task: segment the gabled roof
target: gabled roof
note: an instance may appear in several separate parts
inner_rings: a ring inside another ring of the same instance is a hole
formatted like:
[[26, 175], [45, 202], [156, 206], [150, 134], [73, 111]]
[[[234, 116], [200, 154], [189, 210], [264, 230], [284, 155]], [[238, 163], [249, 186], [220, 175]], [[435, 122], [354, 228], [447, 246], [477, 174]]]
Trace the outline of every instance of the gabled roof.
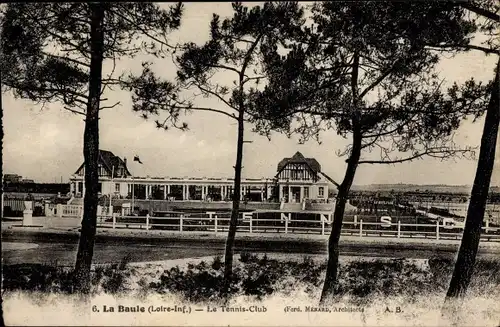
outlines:
[[[113, 170], [112, 166], [113, 167], [115, 167], [115, 174], [116, 174], [119, 167], [121, 166], [125, 168], [126, 174], [126, 175], [131, 176], [131, 173], [130, 173], [126, 164], [124, 160], [123, 160], [119, 157], [114, 155], [111, 151], [103, 150], [99, 150], [99, 159], [98, 157], [99, 162], [103, 164], [103, 165], [110, 174]], [[82, 165], [76, 170], [75, 174], [84, 166], [83, 162]], [[116, 177], [120, 177], [118, 176], [113, 176]]]
[[285, 158], [280, 161], [277, 168], [278, 173], [282, 171], [288, 164], [293, 163], [304, 163], [309, 166], [309, 167], [313, 172], [317, 173], [321, 172], [321, 166], [317, 160], [313, 158], [305, 158], [298, 150], [294, 155], [293, 157], [289, 158]]

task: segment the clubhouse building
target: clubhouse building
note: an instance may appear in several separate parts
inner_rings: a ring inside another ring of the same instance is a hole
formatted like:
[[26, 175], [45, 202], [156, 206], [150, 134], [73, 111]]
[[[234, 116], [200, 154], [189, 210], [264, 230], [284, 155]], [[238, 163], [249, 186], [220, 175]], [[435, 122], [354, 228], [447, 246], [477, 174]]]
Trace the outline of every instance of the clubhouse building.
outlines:
[[[201, 178], [191, 177], [187, 178], [169, 177], [145, 177], [133, 176], [127, 167], [127, 159], [116, 156], [110, 151], [100, 150], [99, 157], [99, 188], [101, 195], [111, 195], [115, 198], [126, 198], [176, 201], [231, 201], [234, 192], [233, 187], [234, 180], [230, 178]], [[329, 183], [336, 183], [321, 170], [321, 166], [315, 158], [305, 158], [300, 152], [296, 152], [291, 158], [284, 158], [278, 163], [276, 176], [269, 178], [256, 179], [250, 178], [242, 179], [240, 192], [242, 201], [266, 202], [302, 203], [308, 200], [322, 202], [327, 200]], [[82, 164], [70, 179], [70, 191], [76, 198], [84, 196], [84, 168]]]

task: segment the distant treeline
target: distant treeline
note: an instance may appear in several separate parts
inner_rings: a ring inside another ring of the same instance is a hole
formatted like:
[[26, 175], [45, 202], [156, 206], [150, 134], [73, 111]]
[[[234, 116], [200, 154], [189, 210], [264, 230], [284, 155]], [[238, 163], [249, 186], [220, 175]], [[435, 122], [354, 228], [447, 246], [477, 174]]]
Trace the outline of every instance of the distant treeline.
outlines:
[[70, 192], [70, 187], [69, 183], [29, 183], [23, 182], [21, 183], [4, 183], [4, 192], [29, 193], [47, 193], [54, 194], [61, 193], [62, 196]]
[[[350, 200], [370, 200], [380, 202], [390, 202], [394, 201], [401, 203], [418, 201], [427, 202], [425, 201], [434, 202], [444, 202], [467, 203], [470, 194], [462, 193], [455, 193], [433, 192], [427, 191], [413, 192], [400, 192], [391, 190], [393, 191], [353, 191], [349, 196]], [[494, 192], [488, 193], [488, 203], [500, 203], [500, 193]]]

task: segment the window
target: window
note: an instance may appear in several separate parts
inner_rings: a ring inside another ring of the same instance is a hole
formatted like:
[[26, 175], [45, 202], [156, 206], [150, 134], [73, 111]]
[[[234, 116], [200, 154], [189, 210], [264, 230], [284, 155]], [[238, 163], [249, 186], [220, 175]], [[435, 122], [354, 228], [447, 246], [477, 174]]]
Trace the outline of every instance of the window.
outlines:
[[319, 192], [318, 196], [320, 197], [324, 197], [324, 187], [319, 187]]
[[101, 176], [106, 176], [108, 175], [106, 169], [100, 164], [99, 163], [98, 170], [98, 175]]
[[119, 183], [115, 183], [115, 192], [118, 192], [119, 194], [120, 190], [120, 184]]

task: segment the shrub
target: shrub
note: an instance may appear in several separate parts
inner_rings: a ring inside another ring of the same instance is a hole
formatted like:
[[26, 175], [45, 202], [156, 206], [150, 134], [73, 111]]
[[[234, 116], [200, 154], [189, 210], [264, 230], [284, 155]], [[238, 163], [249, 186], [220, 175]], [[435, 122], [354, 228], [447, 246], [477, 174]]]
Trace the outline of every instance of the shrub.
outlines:
[[251, 254], [250, 252], [246, 251], [242, 251], [240, 254], [240, 262], [245, 263], [251, 262], [255, 262], [258, 260], [258, 256], [255, 254]]
[[73, 288], [73, 277], [72, 270], [54, 266], [38, 264], [20, 264], [16, 265], [3, 265], [3, 290], [8, 291], [20, 290], [63, 293], [71, 293]]
[[[150, 288], [160, 293], [174, 293], [191, 302], [196, 303], [215, 300], [222, 298], [223, 286], [223, 266], [220, 261], [214, 260], [214, 264], [209, 268], [204, 261], [196, 265], [189, 264], [185, 272], [180, 270], [178, 266], [174, 267], [167, 271], [161, 276], [159, 282], [150, 282]], [[216, 271], [212, 266], [218, 266]], [[235, 292], [231, 288], [230, 293]]]
[[221, 256], [216, 256], [213, 261], [212, 264], [212, 269], [217, 270], [221, 269], [223, 267], [223, 263], [221, 259]]
[[[51, 264], [21, 264], [17, 265], [3, 265], [3, 289], [6, 291], [22, 290], [27, 291], [40, 291], [46, 293], [62, 293], [67, 294], [72, 293], [74, 284], [73, 275], [73, 269], [61, 267]], [[91, 285], [93, 293], [98, 293], [101, 289], [105, 292], [115, 294], [121, 292], [126, 291], [126, 281], [130, 274], [127, 268], [129, 257], [125, 257], [119, 264], [105, 265], [97, 265], [91, 273]]]

